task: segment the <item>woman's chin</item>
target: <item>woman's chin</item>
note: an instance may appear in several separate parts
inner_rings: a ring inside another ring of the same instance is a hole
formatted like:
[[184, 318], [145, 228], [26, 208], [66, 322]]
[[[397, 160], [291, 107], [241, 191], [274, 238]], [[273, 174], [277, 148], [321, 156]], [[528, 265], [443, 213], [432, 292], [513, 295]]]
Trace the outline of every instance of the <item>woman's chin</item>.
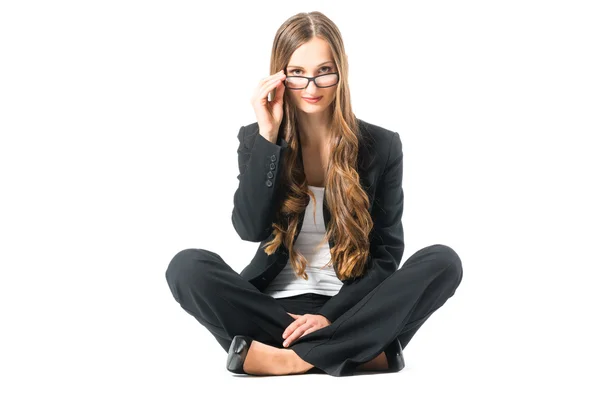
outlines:
[[317, 103], [319, 104], [303, 104], [302, 106], [298, 107], [298, 110], [304, 113], [308, 114], [315, 113], [319, 113], [324, 111], [327, 109], [327, 105], [321, 104], [321, 102]]

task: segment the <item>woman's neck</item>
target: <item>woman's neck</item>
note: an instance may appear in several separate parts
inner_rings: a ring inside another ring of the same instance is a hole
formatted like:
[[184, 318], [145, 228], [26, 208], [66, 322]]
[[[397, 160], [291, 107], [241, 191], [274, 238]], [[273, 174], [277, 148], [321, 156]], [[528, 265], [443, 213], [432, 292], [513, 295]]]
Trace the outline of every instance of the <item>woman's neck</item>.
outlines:
[[301, 113], [298, 116], [298, 123], [300, 138], [302, 145], [302, 147], [311, 149], [322, 148], [326, 146], [331, 138], [331, 117], [325, 113], [311, 114]]

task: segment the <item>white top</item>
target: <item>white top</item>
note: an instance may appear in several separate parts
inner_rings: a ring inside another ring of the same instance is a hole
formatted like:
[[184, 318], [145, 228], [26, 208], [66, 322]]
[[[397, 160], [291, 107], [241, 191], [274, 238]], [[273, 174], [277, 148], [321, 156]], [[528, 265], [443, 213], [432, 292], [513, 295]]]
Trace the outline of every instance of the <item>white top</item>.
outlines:
[[323, 204], [324, 188], [308, 185], [309, 189], [314, 193], [316, 200], [316, 206], [311, 196], [307, 205], [301, 230], [294, 244], [294, 248], [308, 260], [306, 271], [309, 280], [296, 276], [292, 268], [290, 259], [282, 270], [263, 292], [275, 298], [288, 297], [306, 293], [313, 293], [333, 296], [338, 293], [343, 284], [336, 275], [333, 266], [322, 268], [331, 258], [330, 247], [325, 237], [326, 229], [323, 214]]

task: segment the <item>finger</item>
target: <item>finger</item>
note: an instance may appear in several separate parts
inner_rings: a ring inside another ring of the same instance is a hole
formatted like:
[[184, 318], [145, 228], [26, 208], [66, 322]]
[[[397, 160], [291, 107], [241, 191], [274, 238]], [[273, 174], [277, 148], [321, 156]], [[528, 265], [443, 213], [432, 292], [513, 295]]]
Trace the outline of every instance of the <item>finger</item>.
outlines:
[[270, 80], [277, 77], [278, 76], [285, 71], [281, 70], [273, 74], [265, 77], [259, 80], [259, 85], [268, 80]]
[[263, 82], [259, 85], [259, 88], [263, 89], [267, 87], [271, 86], [280, 82], [284, 79], [287, 78], [284, 74], [276, 74], [271, 77]]
[[286, 86], [282, 84], [276, 87], [276, 92], [274, 101], [277, 102], [282, 102]]
[[303, 333], [301, 337], [306, 336], [306, 335], [319, 329], [321, 329], [317, 327], [313, 327], [309, 329], [308, 329]]
[[282, 335], [282, 336], [285, 340], [292, 332], [296, 330], [298, 326], [302, 325], [305, 322], [298, 319], [297, 319], [289, 325], [284, 331]]
[[264, 83], [259, 89], [258, 94], [258, 99], [262, 99], [266, 98], [269, 92], [270, 92], [281, 83], [282, 79], [283, 78], [279, 78]]
[[273, 80], [273, 81], [268, 82], [263, 86], [259, 86], [261, 87], [257, 88], [255, 94], [253, 98], [253, 102], [257, 101], [261, 103], [265, 101], [268, 101], [268, 94], [279, 85], [277, 80]]
[[284, 347], [287, 347], [297, 339], [310, 327], [308, 324], [304, 324], [296, 329], [283, 343]]
[[284, 331], [282, 335], [284, 339], [290, 334], [299, 326], [305, 323], [306, 322], [306, 318], [302, 320], [298, 320], [298, 318], [302, 317], [304, 315], [298, 315], [289, 313], [293, 318], [297, 319], [289, 325]]

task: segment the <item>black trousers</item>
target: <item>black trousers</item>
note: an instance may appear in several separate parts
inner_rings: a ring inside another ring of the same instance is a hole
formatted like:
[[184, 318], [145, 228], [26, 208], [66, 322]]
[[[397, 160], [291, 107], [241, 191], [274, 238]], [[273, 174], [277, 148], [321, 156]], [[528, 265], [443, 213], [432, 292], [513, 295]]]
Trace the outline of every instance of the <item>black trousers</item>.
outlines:
[[[403, 349], [426, 320], [452, 296], [462, 280], [462, 263], [456, 252], [447, 245], [437, 244], [419, 250], [406, 260], [403, 265], [384, 281], [327, 327], [314, 331], [294, 341], [289, 347], [301, 358], [315, 367], [310, 372], [323, 372], [333, 376], [354, 375], [359, 365], [373, 359], [398, 338]], [[312, 294], [281, 298], [274, 298], [260, 291], [236, 272], [216, 253], [203, 249], [186, 249], [177, 253], [170, 262], [166, 271], [166, 278], [173, 296], [183, 309], [205, 326], [227, 352], [234, 335], [245, 335], [266, 344], [283, 348], [283, 332], [295, 320], [287, 312], [295, 314], [316, 313], [329, 296]]]

